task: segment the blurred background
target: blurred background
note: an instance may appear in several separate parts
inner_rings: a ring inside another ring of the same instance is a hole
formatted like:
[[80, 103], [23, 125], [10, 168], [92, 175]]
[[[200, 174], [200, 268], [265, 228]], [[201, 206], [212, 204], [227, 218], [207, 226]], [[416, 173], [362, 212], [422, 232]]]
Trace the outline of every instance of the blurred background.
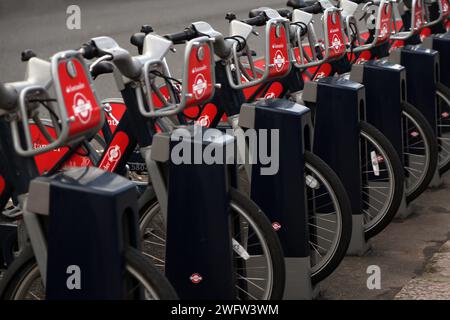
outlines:
[[[96, 36], [109, 36], [115, 39], [119, 45], [137, 55], [137, 49], [129, 43], [130, 35], [140, 30], [141, 25], [148, 24], [152, 26], [157, 34], [162, 34], [181, 31], [192, 22], [202, 20], [210, 23], [213, 28], [227, 35], [228, 31], [228, 23], [225, 19], [225, 14], [231, 11], [236, 13], [239, 18], [246, 18], [250, 9], [265, 6], [276, 8], [285, 7], [286, 0], [152, 0], [38, 0], [0, 0], [0, 81], [7, 82], [23, 80], [25, 72], [26, 63], [20, 61], [20, 54], [25, 49], [32, 49], [39, 57], [48, 58], [58, 51], [79, 48], [81, 44]], [[120, 97], [110, 76], [105, 75], [100, 77], [96, 82], [97, 91], [101, 99], [108, 97]], [[66, 12], [68, 6], [74, 4], [81, 8], [81, 30], [69, 30], [66, 26], [66, 21], [69, 16]], [[180, 74], [183, 50], [180, 46], [177, 54], [171, 55], [169, 62], [175, 76]]]

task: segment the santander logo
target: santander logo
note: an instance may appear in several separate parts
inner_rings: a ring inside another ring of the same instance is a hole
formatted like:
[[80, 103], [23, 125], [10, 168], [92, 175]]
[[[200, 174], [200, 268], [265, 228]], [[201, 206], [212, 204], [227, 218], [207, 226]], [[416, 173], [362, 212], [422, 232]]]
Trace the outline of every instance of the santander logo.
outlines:
[[448, 13], [449, 9], [449, 5], [447, 1], [446, 0], [442, 0], [442, 10], [444, 14], [447, 13]]
[[210, 118], [207, 114], [200, 116], [196, 122], [195, 120], [195, 125], [197, 125], [205, 127], [209, 127], [210, 125]]
[[115, 146], [111, 146], [108, 150], [108, 161], [111, 162], [117, 161], [121, 154], [120, 147], [117, 145], [113, 145]]
[[384, 22], [380, 31], [380, 36], [381, 38], [385, 38], [387, 36], [388, 32], [389, 32], [387, 23], [385, 22]]
[[337, 34], [334, 34], [332, 40], [332, 46], [335, 51], [335, 52], [339, 52], [342, 45], [341, 39], [339, 38]]
[[207, 86], [207, 82], [203, 74], [199, 73], [195, 78], [194, 83], [192, 88], [196, 99], [201, 99], [205, 93], [206, 91]]
[[318, 72], [314, 78], [314, 80], [316, 80], [320, 79], [325, 78], [326, 75], [325, 74], [322, 70], [321, 72]]
[[263, 97], [266, 99], [272, 99], [276, 98], [276, 96], [274, 92], [269, 92]]
[[282, 52], [279, 50], [277, 50], [275, 54], [273, 62], [277, 71], [281, 71], [284, 66], [286, 61], [284, 56]]
[[90, 120], [93, 108], [91, 102], [81, 93], [79, 92], [74, 95], [72, 108], [75, 116], [84, 124], [86, 124]]

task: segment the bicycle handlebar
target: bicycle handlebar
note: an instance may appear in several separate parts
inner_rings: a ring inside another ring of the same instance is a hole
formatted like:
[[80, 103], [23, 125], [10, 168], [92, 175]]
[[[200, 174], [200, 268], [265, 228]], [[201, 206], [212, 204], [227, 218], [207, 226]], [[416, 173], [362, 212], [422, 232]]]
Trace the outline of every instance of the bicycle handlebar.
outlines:
[[[280, 9], [275, 9], [279, 14], [281, 16], [285, 18], [290, 19], [292, 18], [292, 12], [290, 9], [286, 8], [278, 8]], [[249, 17], [252, 18], [256, 17], [262, 14], [263, 14], [263, 10], [260, 8], [256, 9], [252, 9], [249, 13]], [[245, 22], [244, 20], [243, 22]]]
[[302, 8], [299, 8], [299, 10], [309, 13], [313, 14], [317, 14], [322, 13], [324, 9], [323, 8], [319, 2], [316, 3], [310, 6]]
[[171, 41], [175, 44], [181, 44], [185, 42], [193, 39], [199, 36], [198, 32], [191, 26], [186, 28], [182, 31], [169, 34], [166, 34], [164, 37]]
[[79, 51], [85, 59], [91, 60], [97, 57], [99, 57], [99, 52], [95, 44], [92, 40], [89, 40], [89, 41], [83, 44], [79, 50]]
[[15, 108], [17, 100], [17, 94], [14, 90], [3, 83], [0, 82], [0, 109], [3, 110], [9, 111]]
[[245, 19], [239, 20], [249, 25], [256, 26], [264, 26], [268, 20], [267, 16], [262, 12], [260, 12], [260, 13], [252, 17]]

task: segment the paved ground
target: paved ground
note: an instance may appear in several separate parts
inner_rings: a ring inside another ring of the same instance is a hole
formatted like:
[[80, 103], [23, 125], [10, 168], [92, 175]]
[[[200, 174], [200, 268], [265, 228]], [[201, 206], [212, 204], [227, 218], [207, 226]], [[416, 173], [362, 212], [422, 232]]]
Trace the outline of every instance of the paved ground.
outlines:
[[[371, 240], [372, 250], [362, 257], [347, 257], [331, 277], [325, 280], [321, 286], [323, 299], [393, 299], [398, 292], [412, 279], [423, 274], [427, 262], [431, 257], [450, 237], [450, 204], [448, 197], [450, 190], [450, 176], [447, 175], [441, 188], [428, 190], [413, 203], [413, 214], [405, 220], [396, 220], [380, 234]], [[381, 271], [381, 289], [368, 290], [367, 285], [367, 268], [372, 265], [379, 266]], [[446, 267], [450, 269], [450, 262]]]

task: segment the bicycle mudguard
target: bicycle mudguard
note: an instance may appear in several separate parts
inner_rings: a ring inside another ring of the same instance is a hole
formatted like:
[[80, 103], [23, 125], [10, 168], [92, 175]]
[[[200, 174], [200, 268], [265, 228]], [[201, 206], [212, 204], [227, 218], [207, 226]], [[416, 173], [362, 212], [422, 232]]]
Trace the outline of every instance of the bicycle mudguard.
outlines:
[[[24, 212], [24, 219], [33, 214], [49, 216], [47, 241], [48, 247], [46, 294], [47, 299], [122, 299], [126, 284], [124, 282], [125, 263], [123, 254], [125, 246], [139, 247], [139, 231], [137, 223], [138, 217], [136, 188], [133, 182], [118, 175], [110, 173], [94, 167], [76, 168], [51, 176], [36, 178], [31, 182], [29, 196]], [[32, 241], [34, 233], [29, 233]], [[36, 254], [38, 249], [33, 247]]]

